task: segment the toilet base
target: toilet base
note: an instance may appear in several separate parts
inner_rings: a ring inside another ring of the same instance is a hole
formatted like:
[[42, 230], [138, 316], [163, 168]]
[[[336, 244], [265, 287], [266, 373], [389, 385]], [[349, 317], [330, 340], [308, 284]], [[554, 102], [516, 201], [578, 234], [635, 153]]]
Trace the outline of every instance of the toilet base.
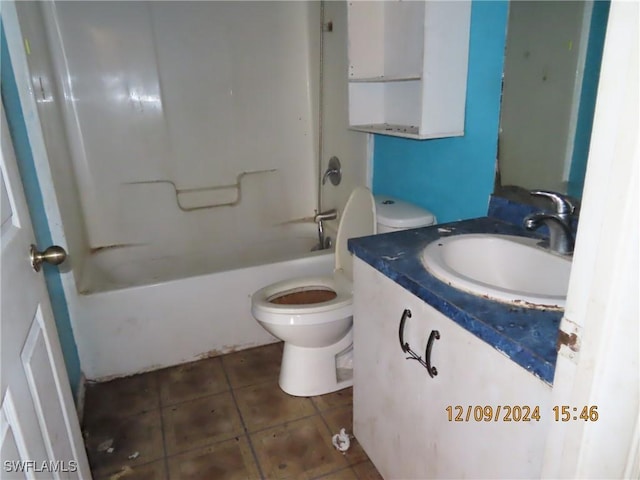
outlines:
[[334, 344], [323, 348], [308, 348], [296, 346], [285, 342], [279, 379], [279, 386], [285, 392], [293, 396], [307, 397], [326, 394], [352, 386], [353, 382], [352, 369], [342, 367], [338, 369], [337, 358], [351, 349], [353, 341], [353, 327], [343, 338]]

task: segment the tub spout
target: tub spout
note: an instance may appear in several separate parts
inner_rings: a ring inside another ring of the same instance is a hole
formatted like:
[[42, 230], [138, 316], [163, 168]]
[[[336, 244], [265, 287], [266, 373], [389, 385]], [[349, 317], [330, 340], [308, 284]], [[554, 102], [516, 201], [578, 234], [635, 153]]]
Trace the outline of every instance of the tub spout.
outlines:
[[329, 220], [333, 220], [337, 218], [337, 209], [332, 209], [327, 211], [318, 213], [314, 216], [314, 220], [317, 224], [318, 228], [318, 236], [319, 242], [316, 250], [321, 250], [326, 249], [331, 247], [327, 246], [330, 242], [325, 241], [324, 228], [323, 221]]
[[327, 211], [318, 213], [314, 216], [314, 222], [319, 223], [323, 221], [329, 220], [333, 220], [337, 218], [337, 211], [336, 209], [332, 209]]

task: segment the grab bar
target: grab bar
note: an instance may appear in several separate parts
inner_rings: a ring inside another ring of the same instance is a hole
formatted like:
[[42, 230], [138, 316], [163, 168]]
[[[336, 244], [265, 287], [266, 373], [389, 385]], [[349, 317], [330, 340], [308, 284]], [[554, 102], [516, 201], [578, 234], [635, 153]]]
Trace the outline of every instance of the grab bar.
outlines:
[[[278, 169], [270, 169], [266, 170], [246, 171], [237, 175], [235, 184], [213, 186], [209, 187], [201, 187], [185, 189], [180, 189], [173, 180], [155, 180], [141, 181], [125, 182], [124, 185], [167, 184], [172, 186], [174, 190], [176, 198], [176, 202], [179, 209], [184, 212], [188, 212], [205, 209], [233, 206], [237, 205], [241, 202], [242, 196], [242, 181], [245, 176], [250, 175], [276, 172]], [[180, 195], [199, 192], [212, 191], [229, 190], [236, 189], [236, 197], [233, 201], [217, 203], [192, 207], [184, 206], [180, 200]]]

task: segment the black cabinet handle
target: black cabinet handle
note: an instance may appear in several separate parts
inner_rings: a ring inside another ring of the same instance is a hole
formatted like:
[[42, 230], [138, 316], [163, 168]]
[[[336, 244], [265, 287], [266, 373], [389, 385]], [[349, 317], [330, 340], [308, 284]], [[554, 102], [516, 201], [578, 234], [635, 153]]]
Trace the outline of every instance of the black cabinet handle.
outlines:
[[404, 353], [409, 352], [409, 344], [404, 342], [403, 335], [406, 319], [411, 317], [411, 312], [409, 309], [405, 309], [402, 315], [399, 326], [399, 339], [401, 348]]
[[424, 360], [410, 348], [409, 343], [404, 341], [404, 330], [407, 318], [411, 318], [411, 312], [409, 309], [405, 309], [402, 314], [400, 321], [398, 334], [400, 345], [403, 352], [410, 355], [405, 359], [418, 361], [422, 366], [426, 368], [431, 378], [432, 378], [438, 374], [436, 367], [430, 365], [430, 360], [431, 350], [432, 350], [434, 339], [440, 339], [440, 333], [436, 330], [432, 330], [427, 343], [425, 354], [425, 360]]
[[435, 339], [440, 339], [440, 335], [438, 330], [432, 330], [428, 340], [425, 354], [426, 362], [426, 367], [431, 377], [437, 376], [438, 372], [436, 367], [431, 365], [431, 353], [434, 341]]

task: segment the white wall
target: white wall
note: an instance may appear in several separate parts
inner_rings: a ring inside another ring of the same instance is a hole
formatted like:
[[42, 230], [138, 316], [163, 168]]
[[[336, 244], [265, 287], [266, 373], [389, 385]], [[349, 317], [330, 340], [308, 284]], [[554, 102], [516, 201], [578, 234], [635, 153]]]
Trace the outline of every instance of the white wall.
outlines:
[[322, 210], [336, 208], [341, 212], [354, 186], [367, 185], [367, 138], [369, 134], [348, 130], [348, 74], [347, 37], [347, 2], [328, 1], [324, 5], [324, 23], [332, 22], [332, 31], [323, 33], [323, 60], [324, 78], [322, 135], [323, 139], [321, 165], [321, 174], [325, 173], [330, 158], [335, 155], [340, 159], [342, 167], [342, 182], [336, 187], [329, 181], [322, 187]]

